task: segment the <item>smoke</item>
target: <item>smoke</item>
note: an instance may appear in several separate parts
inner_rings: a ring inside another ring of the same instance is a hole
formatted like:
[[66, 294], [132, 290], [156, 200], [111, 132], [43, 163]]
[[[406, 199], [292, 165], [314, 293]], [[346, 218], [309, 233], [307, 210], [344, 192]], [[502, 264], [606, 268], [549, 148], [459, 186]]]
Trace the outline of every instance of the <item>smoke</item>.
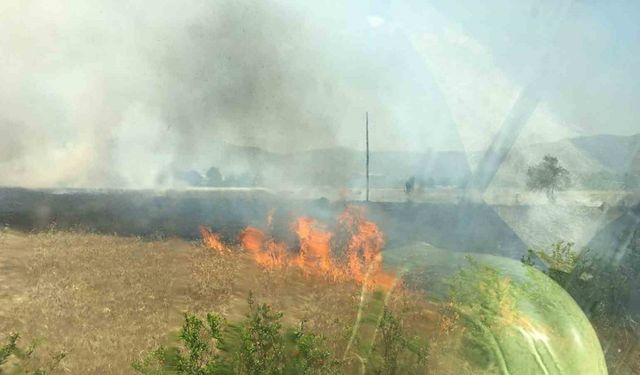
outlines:
[[3, 2], [0, 10], [4, 33], [0, 40], [0, 84], [4, 88], [0, 92], [0, 184], [29, 186], [153, 186], [159, 177], [209, 156], [220, 142], [255, 145], [274, 151], [283, 151], [336, 145], [334, 129], [341, 124], [346, 96], [345, 91], [328, 83], [335, 67], [324, 61], [323, 43], [302, 10], [273, 1], [192, 1], [186, 6], [170, 1], [139, 2], [63, 1], [17, 1]]
[[[223, 144], [255, 146], [277, 153], [334, 147], [363, 148], [364, 111], [370, 112], [372, 150], [399, 150], [424, 153], [431, 150], [483, 151], [503, 121], [522, 86], [528, 82], [526, 63], [540, 47], [540, 38], [548, 24], [547, 7], [522, 5], [515, 14], [496, 0], [475, 13], [473, 2], [460, 9], [420, 2], [359, 1], [355, 2], [291, 2], [283, 0], [194, 0], [184, 4], [173, 1], [7, 0], [0, 2], [0, 136], [0, 185], [106, 187], [156, 187], [177, 171], [216, 165], [234, 173], [247, 169], [247, 160], [231, 160]], [[542, 142], [573, 135], [588, 127], [573, 116], [575, 92], [588, 99], [590, 112], [602, 107], [589, 96], [599, 95], [603, 85], [587, 86], [584, 72], [571, 68], [559, 72], [554, 61], [551, 77], [555, 90], [547, 89], [520, 138]], [[558, 50], [594, 23], [589, 8], [568, 26]], [[614, 35], [595, 38], [598, 49], [578, 43], [570, 57], [593, 61]], [[635, 87], [624, 69], [618, 69], [612, 82]], [[612, 118], [631, 117], [634, 112], [617, 108]], [[337, 166], [328, 162], [308, 167], [327, 171]], [[629, 88], [621, 103], [638, 96]], [[606, 132], [605, 124], [591, 126]]]

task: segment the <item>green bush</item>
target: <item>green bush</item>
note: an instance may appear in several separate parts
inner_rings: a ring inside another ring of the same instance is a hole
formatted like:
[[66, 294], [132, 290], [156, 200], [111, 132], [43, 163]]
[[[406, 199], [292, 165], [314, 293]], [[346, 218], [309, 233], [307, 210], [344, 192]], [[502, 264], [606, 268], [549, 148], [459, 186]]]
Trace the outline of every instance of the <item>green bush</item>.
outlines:
[[241, 337], [239, 349], [236, 358], [236, 366], [238, 373], [242, 374], [253, 375], [263, 374], [268, 375], [283, 374], [285, 366], [284, 362], [286, 358], [281, 323], [282, 313], [277, 312], [273, 312], [269, 306], [265, 304], [256, 305], [252, 296], [250, 294], [249, 298], [250, 314], [247, 318], [247, 322], [241, 327]]
[[523, 263], [533, 266], [535, 265], [534, 258], [538, 258], [547, 268], [544, 272], [561, 286], [565, 288], [576, 266], [578, 257], [574, 247], [574, 242], [566, 242], [562, 240], [552, 244], [550, 250], [528, 250], [528, 254], [521, 259]]
[[320, 335], [306, 331], [304, 326], [304, 322], [301, 322], [299, 327], [289, 335], [289, 341], [293, 346], [293, 355], [286, 372], [293, 374], [328, 374], [336, 372], [339, 362], [333, 358], [331, 353], [325, 348], [325, 338]]
[[220, 347], [224, 347], [222, 336], [222, 321], [219, 316], [207, 313], [206, 324], [194, 314], [185, 314], [185, 319], [179, 337], [180, 345], [167, 348], [162, 346], [148, 354], [145, 358], [132, 364], [134, 370], [146, 374], [183, 374], [198, 375], [221, 374], [233, 374], [232, 368], [220, 353]]
[[38, 344], [34, 342], [25, 348], [21, 348], [18, 343], [20, 337], [18, 333], [13, 333], [8, 336], [7, 343], [0, 347], [0, 374], [14, 374], [47, 375], [52, 373], [59, 365], [62, 360], [67, 354], [63, 352], [59, 352], [47, 361], [45, 361], [37, 357], [35, 352]]
[[377, 375], [389, 375], [413, 373], [424, 373], [428, 357], [428, 347], [427, 343], [421, 341], [418, 337], [408, 338], [405, 332], [402, 320], [394, 315], [389, 309], [385, 307], [378, 327], [379, 335], [373, 349], [373, 355], [370, 361], [372, 365], [368, 372]]
[[624, 318], [633, 314], [629, 307], [631, 303], [631, 285], [640, 278], [640, 253], [639, 246], [633, 242], [636, 237], [632, 237], [624, 250], [627, 254], [627, 259], [619, 264], [594, 253], [589, 248], [584, 248], [578, 257], [577, 252], [573, 249], [574, 243], [562, 241], [555, 242], [548, 251], [529, 249], [527, 255], [523, 256], [521, 262], [535, 267], [537, 258], [547, 267], [544, 272], [566, 290], [578, 303], [586, 314], [593, 319], [608, 318]]
[[143, 359], [134, 362], [132, 366], [137, 372], [149, 375], [177, 374], [187, 375], [240, 374], [252, 375], [265, 374], [279, 375], [294, 374], [329, 374], [335, 372], [338, 363], [326, 348], [324, 338], [320, 335], [307, 332], [303, 323], [296, 329], [285, 332], [281, 323], [282, 313], [273, 311], [267, 304], [256, 304], [251, 294], [249, 300], [250, 311], [246, 319], [238, 325], [227, 325], [219, 315], [207, 314], [205, 322], [193, 314], [185, 314], [185, 321], [178, 337], [179, 345], [167, 348], [161, 347], [149, 353]]
[[[206, 319], [201, 319], [192, 314], [185, 314], [185, 319], [174, 346], [159, 348], [150, 352], [142, 359], [131, 364], [136, 371], [148, 375], [163, 375], [168, 374], [191, 375], [234, 374], [249, 375], [316, 375], [348, 373], [353, 369], [348, 361], [340, 361], [328, 350], [325, 337], [308, 330], [304, 321], [294, 328], [286, 329], [282, 323], [283, 314], [272, 309], [269, 305], [256, 303], [252, 295], [248, 297], [249, 311], [245, 319], [235, 324], [229, 324], [216, 314], [207, 314]], [[365, 351], [362, 359], [367, 374], [386, 375], [421, 373], [426, 371], [428, 352], [428, 343], [425, 338], [410, 337], [406, 334], [402, 319], [393, 314], [388, 308], [384, 307], [380, 316], [373, 319], [376, 331], [370, 351]]]

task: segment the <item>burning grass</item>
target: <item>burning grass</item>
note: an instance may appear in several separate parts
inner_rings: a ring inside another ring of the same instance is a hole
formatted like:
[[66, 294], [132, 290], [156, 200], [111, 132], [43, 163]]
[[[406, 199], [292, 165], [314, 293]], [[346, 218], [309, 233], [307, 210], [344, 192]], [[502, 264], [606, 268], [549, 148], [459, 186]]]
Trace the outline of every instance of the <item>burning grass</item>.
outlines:
[[[299, 268], [306, 275], [320, 276], [333, 281], [354, 281], [359, 284], [365, 284], [369, 289], [381, 288], [388, 290], [392, 289], [396, 282], [395, 276], [382, 271], [382, 252], [385, 242], [383, 234], [375, 223], [366, 219], [363, 207], [348, 206], [337, 219], [337, 225], [333, 232], [328, 230], [326, 226], [309, 217], [300, 217], [291, 224], [291, 231], [297, 235], [298, 248], [294, 250], [288, 248], [287, 244], [273, 238], [270, 233], [273, 212], [268, 213], [266, 230], [250, 226], [245, 228], [240, 234], [238, 240], [240, 245], [255, 261], [259, 265], [270, 270], [278, 270], [289, 267]], [[201, 226], [200, 231], [204, 245], [221, 254], [230, 253], [230, 247], [221, 242], [219, 235]]]

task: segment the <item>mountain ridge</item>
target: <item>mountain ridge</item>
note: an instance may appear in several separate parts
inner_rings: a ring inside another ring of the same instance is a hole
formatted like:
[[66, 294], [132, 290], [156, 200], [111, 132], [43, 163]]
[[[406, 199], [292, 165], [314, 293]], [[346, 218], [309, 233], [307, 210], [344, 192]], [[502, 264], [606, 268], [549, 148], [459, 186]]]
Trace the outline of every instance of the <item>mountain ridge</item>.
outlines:
[[[212, 145], [210, 155], [203, 158], [201, 169], [217, 166], [224, 175], [247, 174], [257, 176], [260, 181], [267, 185], [279, 184], [323, 186], [331, 185], [347, 187], [363, 185], [365, 156], [364, 151], [342, 147], [335, 147], [285, 153], [276, 153], [254, 146], [249, 147], [223, 143]], [[640, 133], [628, 136], [611, 135], [607, 134], [567, 138], [559, 141], [537, 143], [513, 148], [499, 169], [491, 185], [495, 187], [523, 187], [528, 166], [538, 163], [545, 154], [555, 155], [564, 167], [568, 169], [574, 178], [580, 181], [597, 176], [621, 176], [627, 173], [640, 174]], [[435, 185], [463, 186], [473, 171], [470, 166], [482, 157], [483, 152], [441, 151], [427, 150], [423, 152], [409, 151], [372, 150], [370, 154], [370, 169], [373, 187], [404, 187], [404, 182], [412, 176], [423, 182]]]

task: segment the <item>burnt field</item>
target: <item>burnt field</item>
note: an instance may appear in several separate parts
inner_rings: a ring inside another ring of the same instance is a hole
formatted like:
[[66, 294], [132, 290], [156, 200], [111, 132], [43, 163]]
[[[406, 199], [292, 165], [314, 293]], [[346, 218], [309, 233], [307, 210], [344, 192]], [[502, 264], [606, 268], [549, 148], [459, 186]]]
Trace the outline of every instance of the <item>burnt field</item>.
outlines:
[[56, 191], [52, 190], [33, 190], [6, 188], [0, 191], [0, 224], [22, 231], [40, 231], [54, 226], [59, 229], [78, 229], [91, 232], [122, 235], [122, 236], [199, 238], [198, 225], [205, 225], [220, 233], [225, 240], [232, 243], [240, 231], [248, 225], [263, 226], [268, 215], [273, 212], [273, 233], [287, 242], [295, 241], [289, 228], [295, 217], [310, 216], [330, 225], [347, 204], [366, 205], [367, 216], [378, 224], [385, 234], [387, 248], [417, 241], [424, 241], [445, 249], [500, 254], [517, 258], [526, 251], [526, 246], [491, 206], [480, 204], [369, 202], [329, 201], [325, 199], [305, 200], [276, 195], [264, 190], [242, 189], [167, 191], [77, 190]]

